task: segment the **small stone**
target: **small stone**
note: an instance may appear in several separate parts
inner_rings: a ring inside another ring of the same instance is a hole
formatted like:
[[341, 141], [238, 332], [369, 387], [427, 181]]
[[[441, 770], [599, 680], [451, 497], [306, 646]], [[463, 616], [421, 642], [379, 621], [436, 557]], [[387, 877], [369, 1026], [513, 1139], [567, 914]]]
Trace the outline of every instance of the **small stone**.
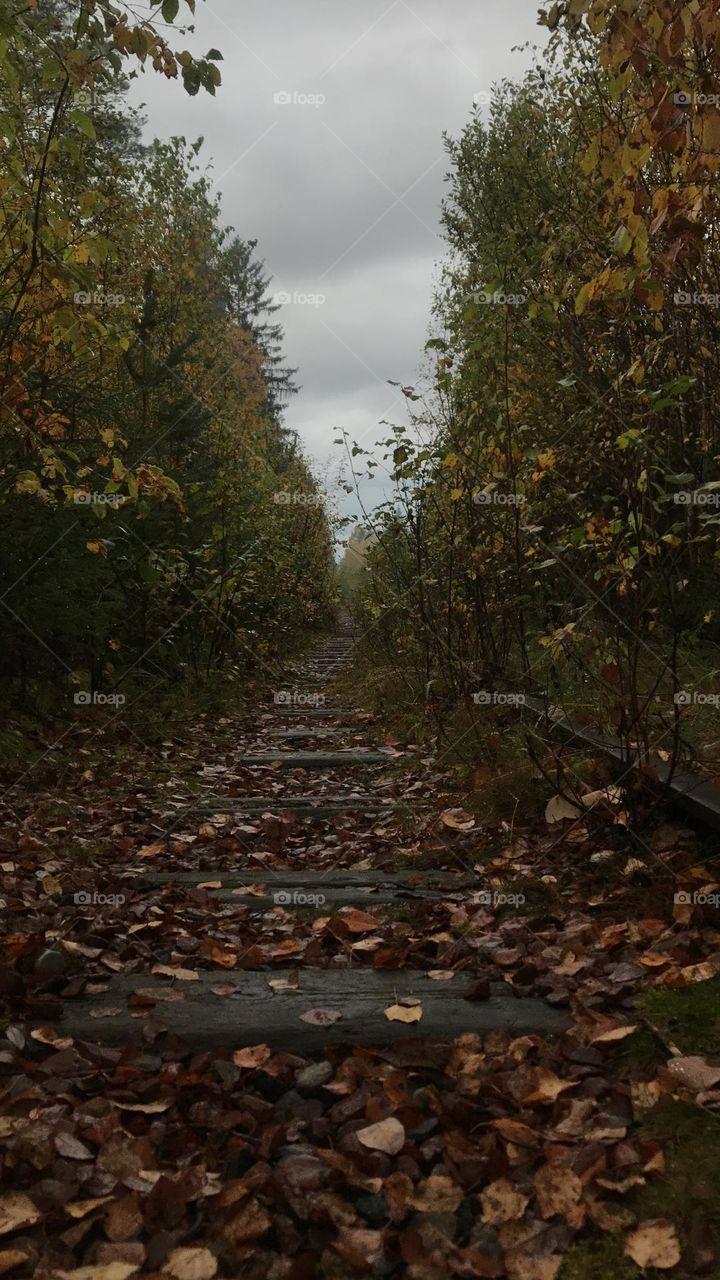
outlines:
[[370, 1227], [381, 1228], [387, 1224], [390, 1215], [387, 1204], [381, 1193], [375, 1194], [361, 1194], [355, 1202], [355, 1209]]
[[296, 1086], [299, 1092], [310, 1093], [320, 1088], [330, 1081], [334, 1072], [332, 1064], [326, 1060], [321, 1062], [313, 1063], [301, 1070], [296, 1077]]

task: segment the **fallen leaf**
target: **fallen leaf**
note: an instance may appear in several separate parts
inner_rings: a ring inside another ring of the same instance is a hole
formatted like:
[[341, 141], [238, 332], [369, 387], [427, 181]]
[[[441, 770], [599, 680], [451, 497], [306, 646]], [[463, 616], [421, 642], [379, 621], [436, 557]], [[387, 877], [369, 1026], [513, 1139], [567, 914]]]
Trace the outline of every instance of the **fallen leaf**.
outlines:
[[534, 1185], [540, 1211], [542, 1218], [549, 1218], [556, 1215], [565, 1218], [571, 1226], [578, 1227], [582, 1225], [584, 1213], [579, 1203], [583, 1192], [583, 1185], [579, 1177], [569, 1168], [550, 1164], [546, 1164], [535, 1174]]
[[11, 1192], [0, 1197], [0, 1235], [32, 1225], [41, 1220], [43, 1214], [28, 1196], [19, 1192]]
[[442, 812], [441, 819], [443, 825], [453, 830], [468, 831], [475, 827], [475, 818], [470, 814], [461, 808], [450, 808]]
[[626, 1237], [624, 1251], [640, 1268], [653, 1267], [659, 1269], [670, 1269], [679, 1263], [681, 1255], [675, 1227], [670, 1221], [663, 1219], [655, 1219], [642, 1222]]
[[546, 805], [545, 814], [545, 821], [552, 824], [569, 819], [576, 819], [580, 813], [580, 809], [575, 805], [566, 800], [562, 795], [558, 794], [551, 798]]
[[138, 851], [136, 856], [146, 858], [154, 857], [165, 849], [165, 843], [161, 841], [156, 843], [145, 846]]
[[355, 1136], [362, 1145], [372, 1150], [377, 1150], [389, 1155], [396, 1155], [401, 1151], [405, 1143], [405, 1130], [402, 1124], [393, 1116], [357, 1131]]
[[302, 1020], [312, 1025], [321, 1026], [328, 1026], [342, 1019], [342, 1013], [338, 1011], [322, 1008], [317, 1008], [309, 1011], [299, 1016]]
[[265, 1044], [261, 1044], [240, 1049], [233, 1054], [233, 1063], [237, 1066], [246, 1069], [254, 1069], [260, 1066], [268, 1060], [271, 1056], [272, 1050]]
[[689, 1056], [671, 1059], [664, 1068], [665, 1073], [671, 1076], [676, 1083], [692, 1092], [698, 1092], [712, 1089], [720, 1080], [720, 1066], [712, 1066], [703, 1058], [699, 1056]]
[[163, 964], [154, 964], [151, 969], [151, 973], [172, 978], [183, 981], [199, 981], [199, 976], [198, 971], [181, 968], [176, 968]]
[[386, 1018], [390, 1021], [396, 1021], [408, 1024], [415, 1023], [421, 1020], [423, 1015], [422, 1006], [418, 1003], [411, 1006], [405, 1006], [400, 1004], [396, 1004], [385, 1009], [384, 1013]]
[[108, 1264], [98, 1264], [83, 1266], [69, 1271], [59, 1270], [53, 1273], [57, 1280], [127, 1280], [131, 1276], [137, 1275], [139, 1268], [137, 1264], [124, 1263], [115, 1261]]
[[491, 1183], [480, 1193], [479, 1197], [483, 1211], [483, 1222], [492, 1226], [498, 1226], [504, 1223], [522, 1218], [530, 1199], [519, 1193], [508, 1179], [502, 1178]]
[[169, 1277], [173, 1280], [213, 1280], [217, 1273], [218, 1263], [211, 1251], [204, 1247], [180, 1247], [172, 1250], [161, 1269], [161, 1274]]

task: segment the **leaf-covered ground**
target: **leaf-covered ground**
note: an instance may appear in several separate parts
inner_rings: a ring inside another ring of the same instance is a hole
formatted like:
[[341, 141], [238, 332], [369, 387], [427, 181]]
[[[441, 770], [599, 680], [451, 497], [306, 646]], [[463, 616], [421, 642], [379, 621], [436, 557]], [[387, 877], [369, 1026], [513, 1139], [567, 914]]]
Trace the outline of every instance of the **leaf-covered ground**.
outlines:
[[[607, 1276], [720, 1274], [720, 1158], [715, 1155], [720, 1075], [720, 939], [716, 904], [675, 901], [676, 893], [713, 895], [714, 882], [702, 837], [668, 821], [632, 839], [613, 796], [599, 796], [590, 819], [482, 827], [431, 754], [392, 739], [387, 767], [322, 774], [239, 767], [243, 752], [278, 747], [268, 732], [278, 719], [261, 711], [255, 719], [201, 717], [152, 749], [78, 733], [59, 758], [36, 743], [38, 763], [7, 778], [0, 846], [3, 881], [2, 995], [6, 1010], [0, 1050], [3, 1094], [0, 1276], [115, 1280], [138, 1275], [190, 1280], [237, 1277], [505, 1277], [521, 1280]], [[406, 1010], [408, 1041], [389, 1050], [334, 1046], [313, 1060], [257, 1046], [202, 1053], [163, 1032], [163, 1002], [179, 1001], [201, 971], [215, 970], [219, 993], [230, 969], [256, 969], [291, 985], [304, 967], [422, 969], [434, 985], [460, 969], [473, 977], [472, 999], [486, 1000], [491, 982], [570, 1010], [571, 1028], [554, 1042], [497, 1031], [440, 1045], [422, 1039], [422, 1005]], [[286, 871], [342, 869], [363, 870], [434, 869], [464, 876], [463, 884], [432, 903], [407, 899], [330, 911], [217, 901], [212, 873], [239, 868], [263, 873], [258, 894]], [[138, 975], [129, 1004], [142, 1027], [141, 1042], [123, 1050], [72, 1041], [62, 1014], [78, 994], [98, 995], [98, 1026], [122, 1013], [105, 994], [114, 974]], [[307, 823], [272, 804], [276, 797], [342, 794], [393, 802], [386, 815], [353, 811]], [[383, 726], [362, 714], [344, 719], [339, 747], [384, 744]], [[268, 800], [254, 815], [195, 811], [200, 797], [239, 798], [250, 795]], [[208, 871], [205, 886], [142, 886], [141, 875]]]

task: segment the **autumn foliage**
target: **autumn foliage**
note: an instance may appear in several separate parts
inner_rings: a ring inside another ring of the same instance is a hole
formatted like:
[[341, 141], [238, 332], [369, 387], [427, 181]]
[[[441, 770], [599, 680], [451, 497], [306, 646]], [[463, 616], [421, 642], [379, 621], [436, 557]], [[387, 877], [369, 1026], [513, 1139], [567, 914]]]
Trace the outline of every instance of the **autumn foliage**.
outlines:
[[[180, 5], [164, 0], [162, 36], [147, 20], [135, 22], [106, 0], [76, 6], [56, 0], [43, 6], [2, 4], [0, 55], [4, 76], [0, 178], [0, 493], [4, 532], [0, 562], [4, 641], [1, 674], [27, 695], [39, 680], [67, 686], [114, 687], [126, 672], [146, 681], [170, 672], [196, 676], [220, 666], [243, 668], [276, 652], [297, 624], [314, 625], [322, 615], [331, 575], [330, 541], [324, 509], [294, 435], [283, 424], [282, 409], [292, 389], [291, 374], [283, 371], [265, 276], [251, 241], [235, 239], [223, 225], [197, 144], [178, 139], [146, 147], [124, 98], [129, 78], [143, 66], [168, 78], [182, 77], [188, 92], [214, 91], [220, 79], [217, 49], [199, 60], [167, 43]], [[289, 490], [314, 494], [315, 502], [284, 506], [276, 496]]]

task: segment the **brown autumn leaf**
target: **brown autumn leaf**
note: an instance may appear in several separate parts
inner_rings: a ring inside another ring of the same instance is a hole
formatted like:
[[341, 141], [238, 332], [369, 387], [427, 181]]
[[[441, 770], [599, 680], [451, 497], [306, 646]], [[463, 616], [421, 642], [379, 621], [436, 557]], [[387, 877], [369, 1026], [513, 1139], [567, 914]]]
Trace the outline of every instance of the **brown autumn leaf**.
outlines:
[[228, 948], [221, 947], [210, 939], [205, 939], [202, 945], [201, 951], [204, 958], [209, 959], [212, 963], [221, 967], [230, 969], [236, 966], [238, 959], [238, 953]]
[[575, 1087], [575, 1081], [562, 1080], [554, 1073], [542, 1067], [530, 1068], [527, 1079], [530, 1091], [523, 1096], [524, 1103], [538, 1102], [543, 1103], [553, 1103], [561, 1093], [570, 1088]]
[[554, 824], [563, 821], [577, 818], [580, 814], [580, 810], [578, 807], [567, 800], [561, 795], [557, 794], [548, 801], [545, 811], [545, 819], [547, 823]]
[[626, 1237], [624, 1251], [640, 1268], [653, 1267], [659, 1269], [671, 1269], [680, 1262], [681, 1255], [675, 1227], [670, 1221], [663, 1219], [655, 1219], [642, 1222]]
[[63, 1212], [67, 1213], [74, 1219], [80, 1219], [97, 1208], [109, 1203], [113, 1198], [112, 1194], [99, 1197], [77, 1201], [67, 1204], [63, 1208]]
[[522, 1217], [529, 1202], [529, 1198], [519, 1193], [508, 1179], [500, 1178], [489, 1184], [479, 1195], [483, 1211], [482, 1218], [487, 1225], [496, 1226]]
[[448, 828], [453, 830], [464, 831], [472, 830], [476, 824], [476, 819], [460, 807], [446, 809], [441, 813], [440, 818], [443, 825]]
[[637, 1031], [637, 1024], [623, 1024], [608, 1028], [594, 1035], [591, 1039], [590, 1043], [594, 1044], [609, 1043], [614, 1043], [622, 1040]]
[[377, 929], [379, 922], [377, 918], [369, 913], [351, 907], [341, 909], [338, 913], [338, 918], [342, 921], [344, 926], [352, 933], [366, 933]]
[[171, 1251], [161, 1269], [161, 1274], [168, 1277], [172, 1280], [214, 1280], [218, 1269], [218, 1261], [207, 1247], [179, 1247]]
[[385, 1009], [384, 1014], [389, 1021], [396, 1021], [408, 1024], [416, 1023], [422, 1019], [423, 1013], [421, 1004], [419, 1002], [412, 1005], [407, 1005], [395, 1004]]
[[137, 1275], [139, 1269], [137, 1264], [126, 1263], [117, 1261], [104, 1264], [96, 1264], [84, 1266], [71, 1270], [58, 1270], [53, 1273], [57, 1280], [129, 1280], [129, 1277]]
[[237, 1066], [244, 1069], [254, 1069], [259, 1067], [265, 1063], [271, 1056], [272, 1050], [265, 1044], [258, 1044], [258, 1045], [246, 1047], [238, 1050], [233, 1054], [233, 1063]]
[[165, 841], [160, 841], [155, 843], [147, 845], [138, 850], [136, 856], [144, 858], [151, 858], [164, 851], [165, 847]]
[[343, 1015], [340, 1011], [323, 1008], [315, 1008], [300, 1015], [300, 1019], [309, 1024], [319, 1026], [329, 1026], [341, 1020]]
[[42, 1219], [43, 1214], [28, 1196], [20, 1192], [10, 1192], [0, 1197], [0, 1234], [16, 1231], [34, 1224]]
[[414, 1193], [410, 1195], [408, 1203], [419, 1212], [423, 1213], [436, 1212], [445, 1212], [454, 1213], [464, 1198], [464, 1191], [445, 1175], [431, 1175], [417, 1186]]
[[18, 1266], [28, 1261], [28, 1253], [15, 1249], [8, 1249], [6, 1250], [0, 1250], [0, 1275], [4, 1275]]
[[154, 974], [173, 978], [180, 981], [199, 981], [199, 975], [196, 970], [191, 970], [179, 967], [174, 967], [164, 964], [158, 963], [152, 966], [151, 971]]
[[141, 1228], [143, 1224], [143, 1217], [139, 1202], [138, 1194], [134, 1192], [112, 1202], [105, 1215], [105, 1232], [110, 1241], [117, 1242], [130, 1240]]
[[580, 1227], [584, 1219], [584, 1210], [580, 1203], [583, 1191], [583, 1185], [579, 1177], [569, 1168], [550, 1164], [546, 1164], [539, 1169], [535, 1176], [534, 1184], [540, 1212], [543, 1219], [561, 1215], [572, 1227]]
[[362, 1145], [372, 1150], [377, 1150], [389, 1155], [396, 1155], [401, 1151], [405, 1143], [405, 1130], [402, 1124], [394, 1117], [387, 1118], [357, 1131], [355, 1136]]
[[664, 1066], [664, 1074], [670, 1076], [674, 1082], [691, 1092], [695, 1093], [712, 1089], [720, 1080], [720, 1066], [711, 1066], [705, 1058], [698, 1056], [675, 1057]]
[[263, 1235], [272, 1226], [272, 1220], [264, 1207], [256, 1197], [251, 1197], [243, 1206], [237, 1215], [228, 1222], [223, 1229], [223, 1235], [233, 1246], [242, 1246], [247, 1241], [256, 1239]]
[[338, 1234], [333, 1243], [334, 1250], [347, 1262], [354, 1272], [361, 1271], [367, 1273], [379, 1258], [383, 1249], [383, 1232], [369, 1228], [341, 1225], [338, 1230]]

